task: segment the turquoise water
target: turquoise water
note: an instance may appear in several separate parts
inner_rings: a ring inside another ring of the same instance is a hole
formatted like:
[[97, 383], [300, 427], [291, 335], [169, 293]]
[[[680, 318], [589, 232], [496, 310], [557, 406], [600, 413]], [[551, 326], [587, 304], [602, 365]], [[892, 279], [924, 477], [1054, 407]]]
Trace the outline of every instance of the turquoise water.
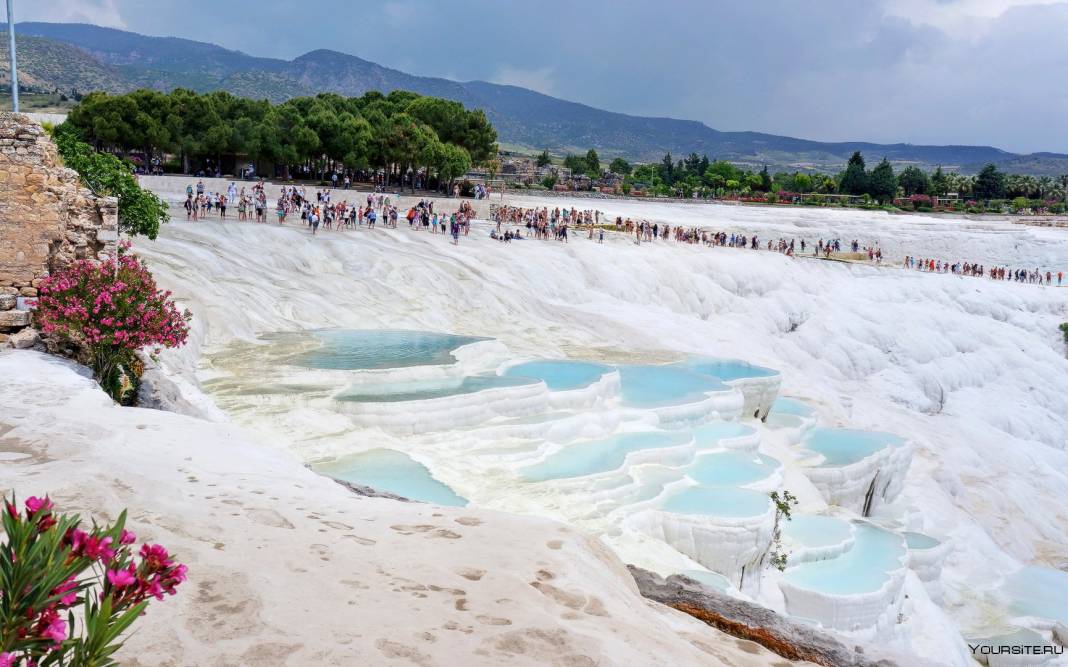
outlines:
[[662, 507], [663, 511], [674, 513], [692, 515], [705, 515], [736, 518], [752, 517], [762, 515], [768, 510], [771, 501], [767, 494], [755, 491], [730, 487], [706, 487], [698, 486], [685, 489], [667, 498]]
[[779, 374], [775, 370], [751, 364], [738, 360], [716, 359], [696, 359], [680, 363], [681, 366], [694, 372], [713, 376], [725, 382], [747, 378], [769, 377]]
[[525, 377], [543, 380], [550, 391], [564, 391], [584, 388], [599, 380], [604, 374], [612, 371], [611, 367], [600, 364], [586, 362], [565, 360], [538, 360], [519, 364], [509, 367], [502, 374], [511, 377]]
[[756, 432], [753, 428], [736, 422], [718, 421], [713, 421], [693, 430], [692, 432], [696, 445], [700, 448], [715, 447], [721, 440], [751, 435]]
[[938, 540], [925, 534], [913, 532], [904, 532], [903, 534], [906, 540], [907, 548], [914, 550], [931, 549], [942, 543]]
[[459, 347], [488, 339], [484, 338], [428, 332], [397, 330], [319, 330], [311, 333], [321, 342], [322, 347], [302, 354], [293, 360], [296, 365], [320, 369], [367, 370], [432, 365], [452, 364], [457, 360], [451, 353]]
[[689, 436], [682, 434], [672, 434], [654, 431], [652, 432], [625, 433], [594, 441], [581, 442], [569, 445], [539, 463], [524, 468], [521, 472], [523, 478], [529, 481], [538, 482], [555, 479], [572, 478], [612, 471], [621, 467], [628, 453], [649, 449], [658, 449], [683, 445], [690, 441]]
[[717, 590], [726, 591], [731, 588], [731, 583], [726, 577], [716, 572], [705, 570], [685, 570], [678, 573]]
[[357, 384], [337, 396], [335, 400], [370, 403], [382, 403], [427, 400], [465, 394], [469, 394], [485, 390], [534, 384], [537, 381], [530, 378], [517, 378], [494, 375], [465, 376], [461, 379], [446, 379], [389, 385]]
[[812, 515], [798, 515], [782, 524], [782, 534], [793, 541], [807, 547], [826, 547], [846, 542], [852, 534], [852, 527], [849, 522], [831, 517]]
[[785, 398], [780, 397], [773, 402], [770, 414], [784, 414], [804, 417], [808, 417], [814, 414], [813, 408], [798, 399]]
[[1015, 614], [1049, 619], [1068, 624], [1068, 573], [1056, 569], [1040, 566], [1026, 566], [1007, 578], [1001, 590], [1010, 597], [1010, 608]]
[[889, 578], [890, 572], [901, 568], [901, 558], [905, 553], [905, 542], [900, 536], [859, 521], [855, 526], [855, 542], [851, 549], [837, 558], [806, 563], [787, 570], [784, 580], [797, 587], [830, 594], [846, 595], [873, 592], [879, 589]]
[[686, 469], [686, 474], [692, 479], [706, 486], [736, 486], [749, 484], [768, 478], [779, 468], [779, 462], [772, 458], [761, 454], [737, 452], [723, 452], [698, 456], [693, 464]]
[[317, 468], [319, 472], [353, 483], [369, 486], [378, 490], [387, 491], [410, 499], [448, 506], [467, 506], [467, 500], [457, 495], [447, 486], [432, 477], [428, 469], [402, 452], [386, 449], [376, 449], [346, 457]]
[[620, 367], [623, 403], [630, 407], [659, 407], [692, 403], [702, 400], [708, 392], [726, 391], [730, 389], [716, 378], [693, 372], [675, 365], [638, 365]]
[[861, 460], [884, 448], [903, 444], [904, 440], [895, 435], [885, 432], [827, 428], [818, 427], [814, 429], [801, 445], [805, 448], [823, 455], [825, 459], [824, 466], [842, 466]]

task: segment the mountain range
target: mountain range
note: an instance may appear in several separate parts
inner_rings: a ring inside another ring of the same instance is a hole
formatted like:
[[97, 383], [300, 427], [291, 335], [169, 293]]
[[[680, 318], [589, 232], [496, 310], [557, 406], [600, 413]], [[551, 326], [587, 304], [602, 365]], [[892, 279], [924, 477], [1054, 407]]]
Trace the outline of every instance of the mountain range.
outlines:
[[[718, 131], [698, 121], [626, 115], [568, 101], [520, 87], [479, 81], [462, 82], [408, 74], [355, 56], [331, 50], [314, 50], [291, 60], [257, 57], [212, 44], [171, 37], [158, 37], [86, 24], [25, 22], [17, 24], [20, 84], [42, 90], [124, 92], [142, 87], [166, 90], [181, 86], [199, 91], [226, 90], [236, 95], [277, 101], [324, 92], [358, 96], [370, 90], [390, 91], [400, 89], [456, 100], [471, 108], [482, 108], [497, 129], [503, 147], [558, 153], [582, 153], [593, 147], [603, 156], [643, 161], [659, 160], [666, 151], [678, 156], [694, 152], [748, 166], [768, 165], [773, 169], [840, 170], [852, 152], [859, 150], [871, 161], [885, 156], [897, 165], [914, 164], [930, 169], [937, 165], [973, 174], [990, 161], [1008, 172], [1055, 175], [1068, 173], [1068, 155], [1053, 153], [1016, 154], [989, 146], [886, 144], [863, 142], [822, 142], [756, 132]], [[0, 75], [8, 79], [7, 57], [0, 61]]]

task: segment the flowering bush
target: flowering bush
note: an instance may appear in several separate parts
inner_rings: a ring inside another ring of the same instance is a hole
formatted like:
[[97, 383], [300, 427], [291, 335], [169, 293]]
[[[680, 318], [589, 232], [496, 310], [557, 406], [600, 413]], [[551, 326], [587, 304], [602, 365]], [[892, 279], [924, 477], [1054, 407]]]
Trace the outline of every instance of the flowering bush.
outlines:
[[72, 343], [80, 350], [104, 389], [119, 403], [128, 403], [134, 394], [138, 365], [135, 352], [148, 346], [179, 347], [187, 340], [189, 312], [180, 313], [170, 297], [171, 292], [159, 290], [145, 263], [128, 252], [129, 244], [123, 243], [116, 258], [99, 263], [83, 260], [47, 277], [40, 286], [36, 319], [43, 333], [55, 335]]
[[187, 566], [176, 563], [161, 545], [143, 544], [135, 557], [135, 534], [125, 529], [125, 511], [113, 525], [83, 530], [78, 515], [55, 515], [50, 498], [28, 497], [21, 514], [13, 496], [6, 500], [2, 518], [5, 540], [0, 546], [0, 667], [46, 667], [50, 665], [91, 665], [100, 667], [116, 664], [111, 656], [123, 645], [117, 640], [145, 610], [151, 599], [175, 594], [177, 586], [186, 580]]

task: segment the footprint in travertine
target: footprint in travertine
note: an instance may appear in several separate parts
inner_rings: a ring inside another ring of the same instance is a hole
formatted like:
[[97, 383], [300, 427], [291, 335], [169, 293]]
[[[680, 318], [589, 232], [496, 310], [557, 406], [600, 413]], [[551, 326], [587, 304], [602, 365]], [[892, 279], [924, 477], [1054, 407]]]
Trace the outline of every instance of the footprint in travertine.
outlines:
[[401, 524], [389, 526], [391, 529], [406, 535], [417, 533], [423, 533], [428, 532], [437, 528], [434, 525], [422, 524], [411, 525]]
[[538, 581], [548, 581], [554, 579], [555, 575], [550, 571], [541, 569], [536, 572], [536, 577]]
[[327, 526], [334, 529], [339, 530], [353, 530], [353, 527], [344, 523], [339, 522], [335, 521], [323, 521], [322, 523]]
[[435, 585], [430, 585], [426, 587], [431, 591], [438, 592], [444, 592], [456, 596], [462, 596], [467, 594], [463, 589], [448, 588]]
[[554, 550], [558, 550], [562, 548], [563, 542], [560, 540], [551, 540], [546, 543], [547, 548]]
[[271, 509], [249, 509], [246, 513], [251, 520], [257, 523], [271, 527], [290, 529], [294, 529], [293, 524], [275, 510]]
[[331, 550], [327, 545], [321, 544], [311, 544], [310, 547], [311, 551], [317, 555], [323, 561], [330, 561]]
[[185, 630], [193, 636], [211, 636], [221, 640], [250, 637], [264, 628], [260, 615], [262, 605], [259, 597], [250, 585], [246, 574], [232, 570], [211, 569], [198, 570], [196, 591], [187, 600], [189, 614], [183, 614]]
[[482, 524], [481, 520], [475, 517], [460, 517], [456, 519], [455, 518], [455, 522], [465, 526], [478, 526]]
[[346, 534], [341, 537], [352, 540], [361, 545], [365, 546], [369, 546], [374, 545], [377, 543], [375, 539], [361, 537], [353, 534]]
[[474, 568], [460, 568], [455, 571], [460, 576], [471, 581], [478, 581], [486, 574], [485, 570]]
[[479, 615], [475, 617], [477, 621], [485, 625], [501, 626], [510, 625], [512, 624], [512, 620], [505, 618], [482, 615]]
[[472, 634], [474, 630], [473, 626], [467, 625], [463, 625], [455, 621], [447, 621], [441, 628], [452, 631], [458, 631], [467, 634]]
[[569, 593], [557, 587], [542, 581], [534, 581], [529, 584], [547, 597], [559, 604], [573, 610], [580, 610], [586, 603], [586, 596]]
[[342, 584], [358, 590], [365, 590], [369, 589], [369, 586], [358, 580], [346, 579], [341, 581]]
[[404, 659], [420, 666], [433, 664], [430, 656], [417, 650], [416, 648], [382, 638], [376, 641], [376, 647], [386, 658], [393, 659]]
[[456, 610], [461, 611], [466, 611], [468, 610], [467, 606], [467, 602], [466, 598], [460, 598], [455, 601], [454, 606]]
[[391, 529], [401, 533], [403, 535], [410, 535], [418, 533], [423, 533], [432, 538], [458, 539], [463, 536], [451, 530], [436, 527], [438, 526], [423, 524], [416, 525], [396, 525], [390, 526]]
[[514, 630], [491, 636], [484, 640], [483, 645], [490, 645], [497, 653], [504, 654], [498, 662], [505, 663], [512, 661], [515, 656], [523, 656], [526, 662], [549, 665], [556, 667], [593, 667], [599, 663], [589, 656], [577, 651], [570, 637], [564, 629], [546, 629], [529, 628]]
[[609, 616], [602, 601], [596, 597], [570, 593], [545, 581], [553, 577], [551, 572], [541, 570], [537, 572], [538, 581], [530, 582], [531, 586], [557, 603], [569, 609], [582, 612], [589, 615], [605, 617]]

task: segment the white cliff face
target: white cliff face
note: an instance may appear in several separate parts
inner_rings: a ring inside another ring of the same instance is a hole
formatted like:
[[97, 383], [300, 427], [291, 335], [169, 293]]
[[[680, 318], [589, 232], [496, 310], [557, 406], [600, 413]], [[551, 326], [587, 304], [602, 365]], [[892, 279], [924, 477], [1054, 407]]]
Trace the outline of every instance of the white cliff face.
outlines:
[[[745, 360], [780, 371], [783, 393], [808, 400], [824, 425], [892, 431], [909, 439], [912, 463], [880, 462], [895, 471], [871, 508], [874, 519], [970, 546], [947, 555], [942, 573], [943, 607], [908, 602], [899, 607], [904, 619], [879, 640], [889, 646], [920, 646], [956, 656], [958, 645], [923, 628], [945, 627], [945, 612], [965, 631], [1008, 621], [977, 603], [976, 587], [995, 587], [999, 578], [1029, 562], [1057, 563], [1068, 559], [1068, 526], [1053, 513], [1030, 511], [1047, 505], [1068, 482], [1068, 363], [1055, 326], [1068, 318], [1064, 290], [797, 259], [761, 252], [655, 243], [638, 246], [611, 234], [605, 244], [521, 241], [505, 245], [487, 238], [488, 227], [479, 225], [456, 247], [437, 236], [403, 230], [310, 235], [292, 227], [180, 222], [167, 227], [158, 242], [137, 244], [159, 278], [194, 310], [195, 346], [164, 356], [163, 364], [189, 381], [253, 382], [261, 369], [232, 350], [264, 333], [315, 328], [400, 328], [493, 337], [516, 358], [573, 357], [616, 364], [676, 360], [687, 353]], [[594, 489], [604, 506], [580, 508], [562, 489], [533, 498], [515, 486], [515, 469], [545, 457], [551, 449], [515, 450], [512, 438], [542, 433], [551, 442], [606, 436], [629, 419], [646, 419], [622, 410], [595, 411], [595, 418], [490, 422], [461, 438], [368, 431], [322, 406], [292, 401], [289, 409], [242, 410], [235, 396], [211, 392], [236, 421], [312, 460], [370, 445], [404, 450], [474, 505], [553, 516], [601, 533], [613, 548], [637, 564], [664, 572], [695, 569], [694, 559], [629, 526], [618, 507], [662, 500], [676, 490], [684, 464], [638, 466], [624, 479], [609, 475], [607, 488]], [[762, 237], [878, 239], [885, 252], [1004, 263], [1068, 265], [1068, 241], [1053, 231], [996, 223], [969, 223], [864, 213], [613, 203], [621, 214], [734, 231], [759, 230]], [[771, 414], [761, 448], [784, 463], [784, 486], [803, 498], [798, 512], [822, 513], [829, 500], [861, 513], [870, 483], [867, 469], [822, 487], [809, 479], [818, 462], [796, 453], [811, 418]], [[706, 411], [737, 417], [745, 409], [744, 389], [732, 401]]]

